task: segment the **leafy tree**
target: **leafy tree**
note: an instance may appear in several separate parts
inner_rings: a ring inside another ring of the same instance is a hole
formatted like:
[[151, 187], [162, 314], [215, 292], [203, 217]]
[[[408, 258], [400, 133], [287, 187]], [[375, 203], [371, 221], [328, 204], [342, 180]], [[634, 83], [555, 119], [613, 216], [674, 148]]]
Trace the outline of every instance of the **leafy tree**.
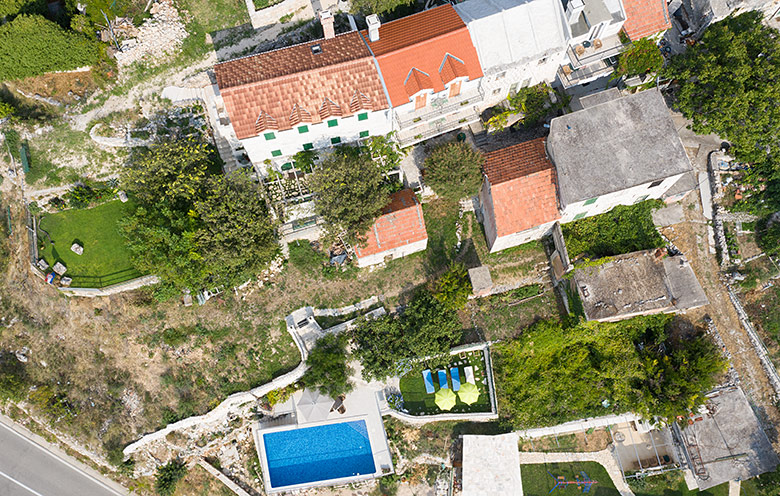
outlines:
[[386, 173], [399, 167], [403, 158], [406, 154], [406, 150], [400, 148], [399, 143], [394, 138], [396, 132], [394, 131], [385, 136], [372, 136], [367, 141], [366, 146], [371, 157], [380, 163], [382, 171]]
[[293, 156], [293, 160], [295, 163], [297, 168], [306, 173], [312, 172], [315, 163], [319, 156], [316, 151], [312, 150], [303, 150], [298, 152]]
[[10, 22], [0, 26], [0, 80], [14, 80], [35, 76], [52, 71], [71, 70], [83, 66], [96, 64], [101, 56], [101, 45], [75, 32], [65, 30], [55, 23], [39, 15], [19, 15]]
[[318, 339], [306, 360], [308, 368], [301, 380], [307, 387], [316, 388], [322, 393], [334, 398], [350, 392], [354, 386], [349, 380], [352, 370], [348, 365], [348, 358], [347, 347], [348, 339], [346, 334], [336, 334], [330, 333]]
[[684, 116], [692, 120], [692, 129], [699, 134], [714, 133], [732, 143], [732, 151], [738, 160], [751, 163], [754, 167], [750, 176], [755, 179], [762, 175], [777, 179], [780, 174], [780, 103], [780, 38], [776, 30], [763, 24], [761, 12], [753, 11], [725, 19], [708, 27], [699, 42], [674, 58], [665, 71], [666, 76], [678, 80], [679, 88], [675, 93], [677, 106]]
[[463, 142], [450, 142], [435, 147], [425, 160], [425, 181], [441, 196], [454, 200], [458, 200], [476, 194], [480, 186], [482, 178], [481, 167], [484, 161], [484, 156], [469, 145]]
[[452, 263], [449, 269], [434, 285], [434, 297], [448, 308], [452, 310], [459, 310], [463, 308], [472, 292], [472, 286], [465, 265], [458, 263]]
[[192, 141], [163, 143], [133, 161], [124, 172], [123, 183], [139, 204], [135, 214], [120, 223], [120, 230], [124, 236], [134, 266], [140, 271], [157, 275], [165, 285], [180, 289], [187, 288], [198, 289], [208, 284], [236, 284], [262, 269], [275, 254], [274, 228], [266, 206], [253, 184], [244, 173], [235, 173], [228, 177], [210, 172], [217, 169], [217, 158], [213, 150], [205, 144]]
[[209, 271], [229, 281], [245, 279], [261, 271], [278, 254], [278, 247], [275, 236], [275, 226], [270, 220], [269, 210], [265, 201], [259, 194], [259, 190], [244, 171], [237, 171], [228, 176], [214, 175], [207, 178], [204, 198], [195, 203], [195, 210], [203, 223], [198, 235], [197, 243], [203, 254], [203, 263], [207, 266]]
[[187, 469], [183, 461], [175, 459], [162, 466], [158, 467], [156, 474], [155, 489], [160, 496], [170, 496], [174, 494], [177, 485], [180, 480], [185, 477], [187, 473]]
[[45, 0], [0, 0], [0, 18], [6, 17], [9, 20], [20, 14], [45, 14], [47, 10], [47, 4]]
[[2, 102], [0, 102], [0, 120], [10, 116], [14, 113], [14, 108], [10, 104]]
[[384, 13], [395, 9], [401, 6], [411, 5], [415, 0], [354, 0], [351, 2], [352, 12], [367, 15]]
[[630, 49], [622, 53], [619, 57], [618, 66], [611, 79], [616, 79], [624, 76], [628, 77], [650, 73], [657, 73], [663, 67], [664, 59], [658, 47], [654, 41], [647, 38], [643, 38], [633, 43]]
[[726, 364], [713, 343], [705, 335], [684, 339], [669, 339], [666, 330], [674, 317], [665, 315], [655, 315], [626, 320], [616, 323], [582, 322], [566, 328], [558, 321], [541, 321], [525, 331], [519, 339], [496, 345], [494, 360], [501, 414], [518, 427], [550, 425], [573, 419], [629, 410], [648, 417], [656, 416], [671, 419], [703, 403], [702, 393], [714, 387]]
[[650, 249], [664, 246], [664, 242], [654, 226], [651, 214], [653, 210], [664, 204], [659, 200], [650, 200], [628, 206], [620, 205], [608, 212], [562, 225], [562, 230], [570, 256], [575, 257], [582, 254], [592, 258], [618, 255], [635, 251]]
[[426, 289], [420, 289], [414, 295], [404, 312], [399, 315], [387, 315], [379, 318], [360, 321], [352, 333], [353, 341], [356, 347], [354, 353], [363, 365], [363, 377], [368, 380], [373, 378], [379, 379], [398, 374], [403, 365], [410, 363], [418, 367], [423, 365], [432, 366], [439, 365], [449, 359], [446, 355], [451, 347], [459, 340], [461, 327], [456, 314], [436, 299]]
[[525, 87], [518, 89], [514, 95], [508, 95], [507, 100], [504, 107], [496, 107], [500, 110], [487, 121], [487, 125], [490, 131], [499, 131], [504, 129], [507, 125], [509, 117], [519, 113], [523, 113], [522, 123], [526, 127], [532, 127], [538, 124], [541, 119], [549, 112], [552, 107], [550, 104], [549, 95], [551, 89], [546, 83], [540, 83], [533, 86]]
[[345, 235], [348, 240], [355, 242], [362, 239], [380, 213], [382, 208], [387, 207], [390, 188], [385, 176], [368, 155], [353, 147], [339, 147], [338, 152], [329, 155], [311, 177], [310, 186], [316, 197], [316, 211], [326, 222], [330, 236]]

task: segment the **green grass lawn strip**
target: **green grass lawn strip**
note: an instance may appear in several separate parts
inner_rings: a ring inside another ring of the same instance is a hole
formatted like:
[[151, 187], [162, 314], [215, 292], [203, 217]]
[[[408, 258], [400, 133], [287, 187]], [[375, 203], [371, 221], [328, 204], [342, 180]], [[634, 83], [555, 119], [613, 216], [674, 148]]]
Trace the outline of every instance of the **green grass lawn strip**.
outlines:
[[[598, 482], [592, 485], [588, 494], [594, 496], [619, 496], [619, 492], [615, 487], [605, 468], [597, 462], [572, 462], [574, 463], [521, 464], [521, 474], [524, 496], [547, 496], [556, 483], [551, 474], [556, 477], [562, 476], [569, 481], [575, 480], [575, 475], [579, 475], [582, 470], [593, 480]], [[552, 496], [559, 495], [563, 496], [568, 495], [583, 494], [582, 489], [574, 485], [559, 487], [552, 492]]]
[[[57, 262], [63, 263], [67, 269], [66, 276], [72, 277], [72, 287], [102, 287], [131, 279], [141, 275], [132, 265], [122, 237], [119, 233], [117, 224], [119, 220], [129, 215], [134, 211], [135, 205], [130, 201], [123, 203], [117, 199], [89, 209], [74, 209], [52, 214], [44, 214], [40, 224], [40, 229], [48, 233], [54, 243], [50, 244], [47, 236], [39, 231], [39, 244], [44, 247], [39, 253], [51, 267]], [[84, 246], [84, 255], [78, 255], [69, 249], [74, 241]]]

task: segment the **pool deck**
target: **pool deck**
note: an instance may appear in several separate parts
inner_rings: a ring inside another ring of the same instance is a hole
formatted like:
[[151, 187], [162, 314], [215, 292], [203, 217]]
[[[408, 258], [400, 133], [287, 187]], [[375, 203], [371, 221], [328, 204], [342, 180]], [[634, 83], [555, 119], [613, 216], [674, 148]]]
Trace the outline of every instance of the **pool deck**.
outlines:
[[[343, 404], [346, 409], [344, 415], [332, 410], [324, 419], [311, 422], [298, 422], [294, 406], [303, 393], [300, 391], [296, 392], [291, 400], [276, 407], [275, 414], [286, 414], [290, 420], [283, 425], [272, 423], [264, 427], [260, 421], [253, 426], [253, 434], [258, 455], [262, 468], [264, 486], [267, 493], [275, 493], [321, 486], [336, 486], [376, 478], [393, 472], [392, 457], [382, 421], [380, 399], [375, 388], [360, 385], [346, 397]], [[302, 484], [278, 487], [272, 487], [263, 443], [260, 437], [266, 433], [358, 420], [365, 420], [376, 469], [376, 473], [344, 478], [310, 482]]]

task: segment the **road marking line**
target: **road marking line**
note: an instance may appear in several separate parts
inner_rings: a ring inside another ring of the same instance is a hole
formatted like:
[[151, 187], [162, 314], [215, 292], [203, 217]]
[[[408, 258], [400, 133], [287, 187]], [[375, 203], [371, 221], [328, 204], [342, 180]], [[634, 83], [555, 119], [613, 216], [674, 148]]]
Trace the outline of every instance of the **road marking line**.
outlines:
[[22, 483], [14, 479], [8, 475], [0, 471], [0, 476], [2, 476], [14, 483], [33, 494], [37, 496], [45, 496]]
[[0, 426], [1, 426], [18, 436], [56, 460], [57, 460], [66, 466], [79, 473], [101, 486], [112, 493], [119, 496], [125, 496], [94, 476], [88, 473], [64, 459], [37, 443], [35, 440], [31, 439], [7, 425], [4, 422], [0, 421]]

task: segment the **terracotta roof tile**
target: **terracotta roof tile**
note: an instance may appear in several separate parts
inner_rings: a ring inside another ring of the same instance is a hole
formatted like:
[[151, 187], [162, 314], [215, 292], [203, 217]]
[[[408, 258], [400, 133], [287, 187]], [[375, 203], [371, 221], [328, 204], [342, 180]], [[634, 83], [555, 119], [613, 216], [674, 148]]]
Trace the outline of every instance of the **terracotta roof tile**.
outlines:
[[[345, 118], [360, 110], [378, 110], [388, 108], [388, 103], [374, 62], [358, 32], [352, 32], [329, 39], [324, 39], [222, 63], [215, 66], [218, 85], [237, 137], [243, 139], [259, 134], [257, 123], [262, 114], [275, 121], [276, 129], [284, 130], [302, 122], [317, 123], [333, 115], [337, 107]], [[326, 98], [331, 101], [330, 113], [320, 111]], [[315, 54], [311, 48], [319, 44], [320, 52]], [[272, 129], [266, 122], [266, 129]]]
[[553, 165], [546, 156], [544, 149], [544, 139], [540, 138], [535, 140], [518, 144], [486, 154], [484, 169], [490, 183], [496, 224], [496, 230], [499, 237], [523, 231], [559, 219], [560, 215], [558, 207], [556, 174]]
[[516, 144], [490, 152], [485, 154], [484, 171], [492, 185], [527, 175], [541, 170], [553, 168], [553, 164], [547, 156], [544, 138], [538, 138], [533, 140]]
[[435, 92], [443, 91], [446, 83], [439, 71], [448, 53], [463, 62], [465, 70], [458, 70], [471, 80], [481, 78], [483, 73], [467, 27], [450, 4], [445, 4], [419, 13], [383, 24], [379, 29], [379, 40], [372, 42], [368, 41], [367, 31], [362, 31], [363, 36], [379, 64], [393, 106], [399, 106], [409, 102], [409, 94], [405, 84], [410, 70], [415, 68], [429, 75]]
[[626, 21], [624, 22], [623, 29], [630, 39], [635, 41], [639, 39], [654, 35], [660, 31], [664, 31], [670, 28], [671, 24], [666, 1], [664, 0], [624, 0], [624, 6], [626, 13]]
[[409, 189], [405, 189], [391, 195], [389, 204], [366, 235], [366, 241], [364, 246], [355, 248], [358, 258], [374, 255], [382, 252], [427, 239], [427, 234], [422, 209], [413, 191]]
[[412, 68], [408, 76], [404, 85], [407, 93], [410, 97], [423, 90], [428, 89], [433, 89], [433, 84], [428, 74], [422, 72], [415, 68]]
[[445, 84], [448, 83], [454, 79], [460, 77], [468, 77], [468, 71], [463, 61], [449, 54], [447, 54], [439, 72], [442, 80]]

